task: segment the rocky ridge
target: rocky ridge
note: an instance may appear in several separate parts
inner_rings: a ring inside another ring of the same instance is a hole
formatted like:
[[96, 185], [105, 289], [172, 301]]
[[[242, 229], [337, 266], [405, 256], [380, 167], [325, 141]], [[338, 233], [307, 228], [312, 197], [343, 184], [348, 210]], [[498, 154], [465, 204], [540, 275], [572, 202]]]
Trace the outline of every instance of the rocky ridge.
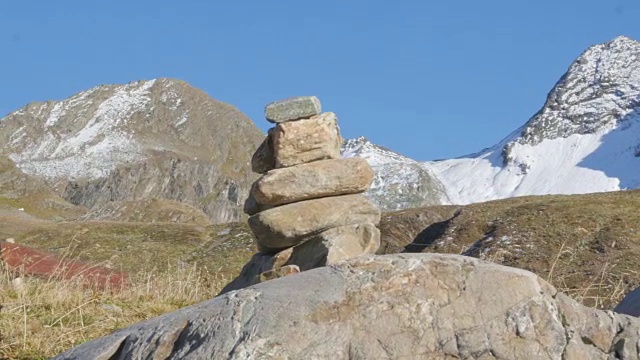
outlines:
[[[166, 79], [116, 86], [98, 86], [60, 102], [33, 103], [9, 115], [0, 122], [0, 142], [6, 145], [1, 153], [11, 158], [24, 173], [45, 179], [57, 194], [74, 204], [92, 208], [101, 206], [110, 201], [128, 201], [154, 197], [185, 202], [206, 212], [215, 223], [242, 219], [241, 202], [249, 192], [249, 185], [255, 178], [239, 155], [229, 155], [230, 151], [245, 154], [254, 150], [262, 136], [244, 116], [228, 105], [216, 102], [179, 81]], [[640, 94], [640, 43], [626, 37], [619, 37], [609, 42], [593, 46], [580, 55], [550, 92], [542, 109], [525, 124], [496, 145], [477, 153], [450, 160], [421, 162], [410, 159], [371, 143], [363, 138], [347, 140], [342, 145], [342, 157], [364, 157], [375, 170], [374, 182], [365, 195], [385, 211], [439, 204], [466, 204], [516, 196], [551, 194], [570, 194], [640, 188], [640, 127], [638, 113]]]
[[350, 158], [357, 157], [366, 159], [375, 172], [373, 183], [370, 188], [365, 194], [368, 198], [383, 210], [389, 211], [433, 205], [450, 204], [443, 185], [432, 171], [419, 162], [396, 153], [390, 150], [372, 143], [363, 137], [343, 141], [341, 152], [344, 158]]
[[609, 42], [591, 47], [578, 57], [548, 95], [545, 105], [522, 129], [518, 137], [512, 141], [524, 144], [536, 145], [547, 139], [566, 138], [575, 134], [592, 134], [606, 127], [624, 122], [629, 114], [638, 112], [640, 105], [640, 43], [625, 36], [620, 36]]
[[113, 201], [127, 201], [154, 198], [168, 199], [187, 203], [204, 211], [214, 223], [242, 220], [242, 202], [255, 178], [244, 158], [254, 150], [262, 139], [262, 134], [249, 119], [232, 106], [212, 99], [204, 93], [181, 81], [170, 79], [131, 82], [125, 85], [101, 85], [73, 96], [65, 100], [31, 103], [0, 120], [0, 141], [3, 145], [2, 154], [9, 157], [25, 173], [42, 179], [61, 196], [72, 203], [94, 209]]
[[553, 194], [578, 194], [636, 188], [640, 186], [640, 159], [637, 155], [640, 144], [640, 118], [638, 114], [640, 94], [640, 43], [625, 37], [619, 37], [607, 43], [591, 47], [576, 60], [549, 94], [545, 106], [523, 126], [496, 145], [479, 153], [455, 159], [425, 163], [445, 186], [449, 199], [457, 205], [515, 196]]

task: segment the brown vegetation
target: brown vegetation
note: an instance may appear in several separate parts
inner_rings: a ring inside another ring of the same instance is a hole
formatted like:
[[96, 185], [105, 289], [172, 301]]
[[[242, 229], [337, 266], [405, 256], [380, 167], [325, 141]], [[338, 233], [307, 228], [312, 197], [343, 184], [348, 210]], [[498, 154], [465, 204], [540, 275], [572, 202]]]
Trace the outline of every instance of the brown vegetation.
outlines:
[[214, 297], [229, 279], [215, 272], [206, 272], [193, 266], [183, 269], [169, 268], [163, 271], [149, 272], [141, 272], [131, 275], [128, 286], [116, 288], [86, 287], [86, 284], [73, 278], [65, 278], [63, 273], [47, 279], [23, 278], [25, 283], [18, 285], [14, 279], [16, 274], [5, 270], [0, 270], [0, 359], [46, 359], [88, 340], [103, 336], [132, 324]]
[[508, 199], [459, 207], [433, 207], [389, 213], [384, 216], [381, 225], [384, 253], [403, 252], [429, 252], [462, 254], [489, 260], [505, 265], [529, 270], [548, 280], [559, 289], [587, 305], [603, 309], [611, 309], [627, 292], [640, 285], [640, 274], [636, 266], [640, 260], [640, 214], [636, 211], [640, 206], [640, 191], [622, 191], [616, 192], [582, 195], [560, 196], [533, 196]]
[[[0, 227], [0, 233], [14, 232], [17, 243], [33, 246], [68, 258], [86, 261], [129, 273], [131, 286], [116, 292], [79, 286], [79, 282], [56, 277], [49, 279], [27, 279], [21, 292], [11, 282], [14, 275], [4, 271], [0, 279], [0, 358], [46, 358], [87, 340], [103, 335], [133, 323], [213, 297], [241, 268], [255, 251], [253, 236], [245, 223], [208, 226], [193, 224], [101, 222], [58, 222], [17, 217]], [[640, 191], [619, 192], [583, 195], [524, 197], [463, 206], [439, 206], [408, 210], [384, 214], [381, 225], [382, 241], [381, 253], [410, 252], [434, 252], [463, 254], [533, 271], [567, 294], [587, 305], [609, 310], [631, 289], [640, 285], [637, 264], [640, 260], [640, 214]]]

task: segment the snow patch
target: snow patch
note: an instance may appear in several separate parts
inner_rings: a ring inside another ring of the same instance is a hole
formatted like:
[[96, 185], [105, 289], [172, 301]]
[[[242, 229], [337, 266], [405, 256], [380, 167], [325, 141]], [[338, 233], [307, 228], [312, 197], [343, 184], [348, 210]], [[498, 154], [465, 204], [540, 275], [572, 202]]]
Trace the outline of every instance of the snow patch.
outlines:
[[187, 112], [184, 112], [175, 125], [177, 127], [178, 127], [184, 124], [188, 121], [188, 116]]
[[[133, 113], [144, 110], [150, 101], [149, 92], [156, 80], [150, 80], [116, 87], [112, 95], [101, 103], [84, 126], [80, 130], [67, 135], [62, 134], [54, 128], [62, 116], [67, 112], [84, 110], [91, 102], [88, 98], [97, 88], [86, 91], [55, 105], [45, 123], [45, 134], [35, 143], [24, 146], [23, 151], [12, 154], [10, 158], [26, 173], [50, 179], [62, 178], [83, 178], [94, 179], [106, 176], [119, 165], [142, 159], [143, 155], [141, 147], [130, 139], [126, 125], [126, 121]], [[23, 138], [24, 129], [20, 129], [12, 135], [12, 143], [15, 147]]]
[[22, 126], [10, 136], [9, 141], [9, 146], [14, 145], [18, 143], [27, 135], [25, 131], [25, 126]]
[[48, 118], [45, 123], [45, 126], [51, 126], [56, 124], [61, 116], [64, 114], [63, 105], [65, 105], [61, 102], [62, 103], [57, 103], [52, 110]]
[[[632, 148], [625, 152], [605, 150], [611, 145], [606, 138], [624, 131], [611, 127], [601, 129], [598, 133], [581, 135], [575, 134], [565, 138], [546, 139], [536, 145], [515, 143], [510, 149], [511, 161], [505, 166], [501, 151], [493, 148], [479, 156], [425, 163], [436, 175], [444, 185], [449, 199], [455, 204], [467, 204], [517, 196], [553, 194], [576, 194], [620, 190], [620, 179], [607, 173], [604, 169], [615, 167], [635, 174], [640, 179], [639, 159], [633, 156]], [[639, 126], [635, 125], [633, 133], [627, 131], [624, 137], [640, 139]], [[601, 151], [607, 152], [598, 156], [596, 160], [589, 160]], [[522, 171], [525, 166], [527, 171]]]

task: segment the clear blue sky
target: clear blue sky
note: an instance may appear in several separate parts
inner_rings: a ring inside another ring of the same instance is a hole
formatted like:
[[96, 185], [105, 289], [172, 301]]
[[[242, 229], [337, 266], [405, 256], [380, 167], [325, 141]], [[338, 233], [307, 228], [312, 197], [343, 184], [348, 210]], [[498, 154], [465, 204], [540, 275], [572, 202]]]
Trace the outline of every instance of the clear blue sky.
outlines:
[[640, 0], [619, 0], [381, 1], [370, 0], [278, 1], [173, 1], [1, 0], [0, 5], [0, 117], [34, 100], [62, 99], [95, 85], [161, 77], [180, 78], [206, 91], [212, 97], [233, 104], [253, 119], [264, 132], [269, 126], [262, 116], [265, 103], [293, 95], [318, 95], [325, 110], [337, 112], [344, 137], [366, 136], [376, 143], [420, 160], [459, 156], [490, 146], [522, 124], [541, 107], [549, 90], [576, 57], [589, 46], [623, 34], [640, 40]]

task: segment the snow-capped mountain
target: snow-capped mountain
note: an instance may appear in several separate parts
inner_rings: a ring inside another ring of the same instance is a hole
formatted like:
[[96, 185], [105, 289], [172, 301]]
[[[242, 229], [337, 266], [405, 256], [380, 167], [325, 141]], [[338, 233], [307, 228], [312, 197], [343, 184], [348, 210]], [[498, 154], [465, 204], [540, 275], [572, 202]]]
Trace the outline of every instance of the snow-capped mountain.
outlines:
[[24, 173], [43, 179], [64, 198], [74, 204], [94, 208], [112, 201], [127, 201], [153, 197], [186, 202], [206, 212], [215, 223], [237, 220], [242, 217], [242, 204], [255, 177], [251, 170], [247, 160], [263, 138], [262, 134], [248, 118], [232, 106], [215, 100], [184, 82], [171, 79], [131, 82], [125, 85], [102, 85], [77, 94], [65, 100], [31, 103], [0, 120], [0, 155], [8, 156]]
[[[419, 167], [425, 170], [437, 187], [431, 190], [433, 194], [443, 193], [432, 203], [447, 204], [464, 204], [517, 196], [551, 194], [574, 194], [640, 188], [640, 43], [626, 37], [619, 37], [609, 42], [591, 47], [577, 59], [549, 93], [544, 107], [521, 127], [497, 144], [478, 153], [454, 159], [420, 163]], [[408, 164], [407, 169], [418, 168], [417, 162], [403, 157], [400, 162], [394, 153], [371, 150], [376, 155], [370, 155], [371, 151], [363, 151], [361, 156], [366, 157], [379, 172], [374, 194], [394, 194], [394, 188], [401, 184], [403, 196], [411, 198], [422, 196], [409, 184], [420, 184], [414, 177], [405, 175], [393, 169], [386, 171], [379, 163]], [[415, 170], [406, 170], [413, 174]]]
[[365, 138], [361, 137], [356, 139], [344, 140], [342, 148], [342, 158], [359, 157], [366, 159], [373, 169], [375, 173], [373, 184], [365, 195], [380, 207], [386, 210], [395, 210], [418, 207], [442, 203], [448, 203], [446, 194], [442, 185], [429, 168], [424, 166], [419, 162], [393, 152], [380, 146], [375, 145]]
[[575, 194], [636, 188], [640, 186], [640, 116], [640, 43], [626, 37], [619, 37], [607, 43], [591, 47], [578, 58], [551, 91], [543, 108], [521, 128], [496, 145], [477, 154], [456, 159], [425, 163], [426, 167], [432, 170], [444, 185], [449, 198], [453, 203], [462, 204], [516, 196], [550, 194]]
[[[264, 136], [249, 119], [232, 106], [214, 100], [183, 82], [168, 78], [120, 85], [98, 86], [61, 101], [31, 103], [0, 120], [0, 156], [9, 157], [25, 174], [42, 179], [62, 197], [72, 203], [94, 209], [113, 201], [123, 202], [149, 198], [160, 198], [184, 202], [204, 211], [215, 222], [235, 221], [242, 217], [242, 204], [256, 175], [251, 173], [249, 160]], [[584, 193], [639, 188], [640, 182], [640, 43], [625, 37], [619, 37], [607, 43], [591, 47], [577, 59], [549, 93], [544, 107], [521, 127], [494, 146], [474, 154], [450, 160], [418, 162], [376, 145], [363, 138], [344, 141], [343, 157], [359, 156], [367, 159], [377, 173], [374, 182], [367, 195], [386, 211], [437, 204], [462, 204], [523, 195]]]

